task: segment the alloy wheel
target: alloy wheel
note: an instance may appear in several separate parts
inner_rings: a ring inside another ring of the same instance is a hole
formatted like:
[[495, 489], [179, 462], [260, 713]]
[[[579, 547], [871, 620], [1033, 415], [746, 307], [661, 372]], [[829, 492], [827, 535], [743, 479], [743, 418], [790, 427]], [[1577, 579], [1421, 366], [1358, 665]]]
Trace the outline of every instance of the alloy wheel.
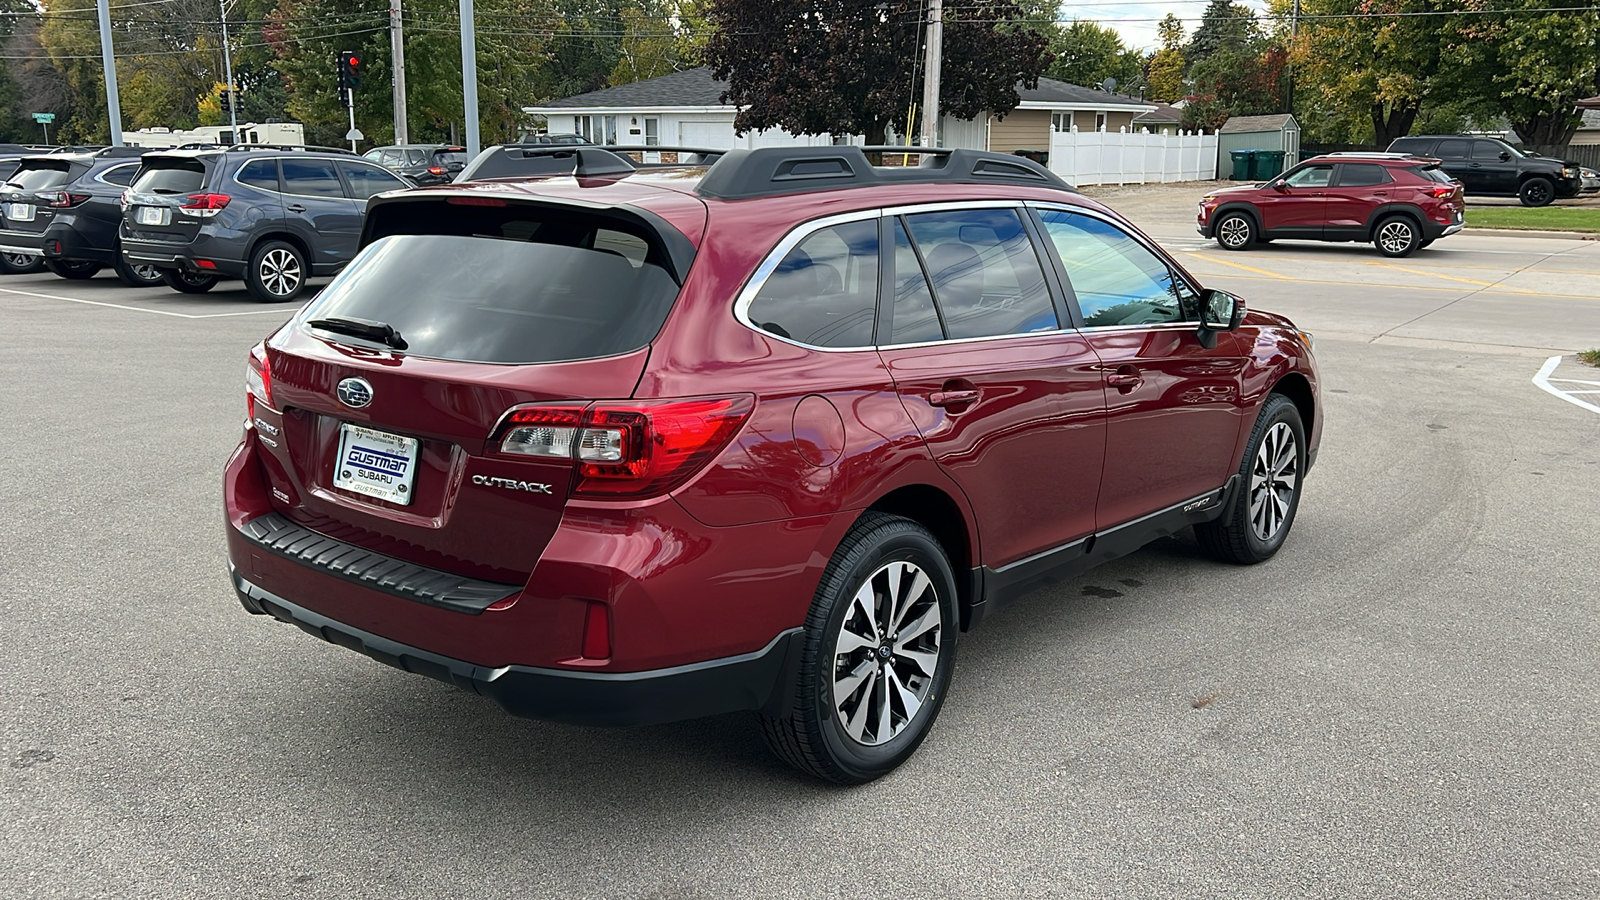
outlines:
[[158, 267], [151, 265], [136, 265], [130, 267], [132, 272], [140, 279], [153, 283], [161, 281], [161, 273]]
[[291, 251], [276, 247], [263, 256], [259, 265], [259, 273], [261, 281], [268, 291], [277, 296], [289, 296], [297, 290], [302, 278], [301, 263]]
[[1294, 433], [1286, 422], [1278, 422], [1271, 427], [1263, 437], [1251, 469], [1249, 492], [1249, 511], [1252, 529], [1256, 537], [1263, 542], [1271, 541], [1283, 526], [1293, 502], [1299, 471], [1298, 449]]
[[1242, 218], [1235, 216], [1227, 219], [1219, 226], [1218, 233], [1222, 243], [1229, 247], [1240, 247], [1249, 241], [1250, 225]]
[[1401, 221], [1390, 221], [1382, 226], [1379, 232], [1378, 240], [1383, 250], [1389, 253], [1396, 254], [1404, 252], [1411, 244], [1413, 237], [1413, 232], [1410, 225]]
[[33, 265], [36, 258], [30, 255], [20, 254], [6, 253], [0, 255], [9, 266], [19, 269], [23, 269]]
[[855, 593], [836, 638], [833, 678], [833, 702], [840, 725], [852, 739], [868, 747], [883, 744], [903, 732], [927, 701], [939, 660], [943, 613], [936, 587], [926, 572], [913, 562], [895, 561], [878, 568]]
[[1526, 189], [1526, 196], [1530, 205], [1537, 206], [1541, 206], [1549, 202], [1551, 195], [1551, 191], [1541, 183], [1530, 184]]

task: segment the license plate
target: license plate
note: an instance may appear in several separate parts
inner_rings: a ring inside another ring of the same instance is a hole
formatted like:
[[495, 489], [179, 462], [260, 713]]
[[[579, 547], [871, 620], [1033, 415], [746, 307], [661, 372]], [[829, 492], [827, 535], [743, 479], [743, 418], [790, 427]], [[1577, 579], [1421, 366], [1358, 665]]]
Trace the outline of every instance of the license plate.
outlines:
[[139, 207], [136, 212], [135, 220], [138, 225], [163, 226], [170, 224], [171, 209], [163, 207]]
[[335, 487], [400, 505], [408, 505], [411, 501], [419, 444], [419, 440], [352, 424], [341, 424], [340, 445], [335, 467], [333, 483]]
[[32, 222], [35, 217], [35, 208], [32, 204], [14, 203], [7, 203], [4, 207], [4, 214], [7, 219], [18, 222]]

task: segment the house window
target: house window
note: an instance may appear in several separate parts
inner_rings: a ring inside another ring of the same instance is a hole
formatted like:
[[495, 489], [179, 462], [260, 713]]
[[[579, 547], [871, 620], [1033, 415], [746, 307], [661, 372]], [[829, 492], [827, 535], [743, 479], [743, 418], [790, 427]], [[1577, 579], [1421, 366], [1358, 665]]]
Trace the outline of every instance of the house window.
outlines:
[[600, 116], [590, 115], [576, 116], [576, 124], [577, 130], [585, 139], [597, 144], [617, 144], [617, 117], [613, 115]]
[[1106, 131], [1107, 117], [1105, 113], [1096, 113], [1095, 130], [1098, 132]]
[[1062, 133], [1070, 132], [1072, 125], [1072, 112], [1054, 112], [1052, 115], [1052, 131]]
[[659, 118], [655, 117], [643, 117], [644, 137], [643, 143], [647, 146], [660, 146], [660, 133]]

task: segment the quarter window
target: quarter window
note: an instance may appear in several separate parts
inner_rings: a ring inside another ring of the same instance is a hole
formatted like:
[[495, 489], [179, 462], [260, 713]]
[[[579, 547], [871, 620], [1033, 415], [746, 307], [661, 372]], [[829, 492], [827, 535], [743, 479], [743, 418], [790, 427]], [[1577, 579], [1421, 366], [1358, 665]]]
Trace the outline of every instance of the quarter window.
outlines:
[[125, 187], [131, 185], [138, 168], [137, 162], [109, 168], [99, 176], [100, 180], [108, 184]]
[[296, 159], [282, 158], [280, 162], [285, 193], [310, 196], [344, 197], [344, 190], [331, 161], [320, 159]]
[[276, 160], [265, 159], [251, 160], [241, 168], [236, 180], [243, 184], [260, 189], [272, 191], [278, 191], [278, 176]]
[[1436, 153], [1437, 157], [1449, 159], [1463, 159], [1469, 156], [1470, 142], [1463, 139], [1448, 139], [1439, 141]]
[[891, 335], [886, 343], [893, 344], [915, 343], [942, 340], [945, 335], [937, 313], [927, 279], [903, 223], [895, 219], [894, 277], [895, 291], [891, 316]]
[[1167, 264], [1118, 227], [1097, 218], [1056, 210], [1045, 210], [1040, 213], [1045, 229], [1063, 264], [1086, 327], [1145, 325], [1197, 320], [1197, 297], [1188, 286], [1176, 278]]
[[825, 228], [810, 235], [784, 257], [755, 296], [748, 310], [748, 318], [758, 329], [808, 345], [824, 347], [866, 347], [872, 345], [878, 286], [878, 221], [871, 219]]
[[1036, 252], [1017, 212], [1013, 208], [926, 213], [906, 217], [909, 229], [922, 258], [949, 338], [958, 339], [1057, 330], [1060, 326]]

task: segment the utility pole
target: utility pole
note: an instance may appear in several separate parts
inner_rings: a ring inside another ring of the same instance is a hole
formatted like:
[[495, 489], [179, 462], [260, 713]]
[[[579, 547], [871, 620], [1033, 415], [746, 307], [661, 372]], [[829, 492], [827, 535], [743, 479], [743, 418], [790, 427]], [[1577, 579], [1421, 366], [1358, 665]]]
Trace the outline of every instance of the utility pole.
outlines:
[[942, 20], [943, 0], [929, 0], [929, 19], [928, 23], [921, 136], [922, 147], [936, 147], [940, 114], [939, 101], [942, 47]]
[[473, 0], [459, 0], [459, 9], [463, 71], [464, 111], [467, 158], [471, 160], [477, 156], [480, 150], [474, 14]]
[[123, 146], [122, 125], [115, 60], [112, 45], [109, 9], [109, 0], [98, 0], [98, 17], [110, 131], [111, 146]]
[[223, 49], [225, 61], [226, 87], [232, 134], [233, 139], [231, 143], [241, 143], [237, 122], [237, 97], [234, 91], [234, 81], [231, 66], [231, 56], [226, 15], [226, 0], [219, 0], [219, 7], [221, 14]]
[[1294, 77], [1293, 56], [1294, 50], [1297, 43], [1298, 21], [1300, 13], [1300, 0], [1293, 0], [1291, 23], [1291, 46], [1290, 55], [1287, 65], [1287, 84], [1286, 88], [1287, 112], [1292, 114], [1293, 108], [1295, 81]]
[[391, 0], [390, 11], [390, 27], [393, 73], [393, 97], [395, 132], [395, 144], [409, 144], [406, 98], [405, 73], [402, 22], [402, 0]]

